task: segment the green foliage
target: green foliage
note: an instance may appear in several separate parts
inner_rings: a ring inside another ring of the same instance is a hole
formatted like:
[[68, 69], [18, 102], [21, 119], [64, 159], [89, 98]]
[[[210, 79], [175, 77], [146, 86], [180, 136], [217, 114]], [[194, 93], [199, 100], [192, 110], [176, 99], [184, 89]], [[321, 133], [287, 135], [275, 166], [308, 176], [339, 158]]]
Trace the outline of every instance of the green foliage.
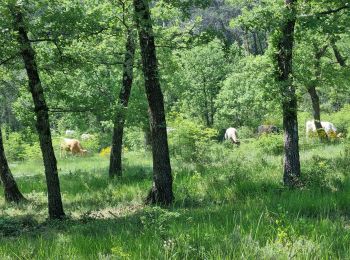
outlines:
[[189, 50], [178, 52], [179, 57], [177, 60], [178, 66], [178, 70], [175, 75], [175, 79], [179, 83], [174, 85], [176, 91], [181, 98], [180, 102], [180, 111], [185, 114], [200, 120], [208, 127], [212, 127], [216, 109], [214, 102], [220, 90], [222, 82], [226, 76], [229, 69], [229, 64], [224, 51], [224, 47], [219, 40], [215, 40], [203, 46], [197, 46]]
[[35, 159], [40, 159], [41, 157], [41, 151], [40, 146], [37, 139], [31, 140], [31, 137], [28, 137], [25, 132], [11, 132], [8, 137], [8, 139], [4, 138], [4, 144], [5, 152], [7, 159], [11, 161], [15, 161]]
[[334, 192], [342, 188], [344, 184], [345, 176], [342, 172], [339, 172], [340, 165], [335, 161], [330, 160], [317, 155], [312, 157], [311, 161], [308, 165], [304, 167], [303, 171], [302, 180], [307, 187], [311, 187], [323, 189], [327, 189]]
[[260, 56], [254, 57], [250, 56], [240, 60], [234, 67], [232, 72], [223, 83], [223, 86], [216, 100], [217, 113], [216, 118], [217, 124], [224, 128], [231, 126], [243, 126], [256, 127], [261, 124], [263, 120], [275, 111], [278, 107], [277, 103], [278, 99], [278, 95], [273, 77], [273, 68], [271, 65], [271, 60], [265, 56]]
[[145, 135], [141, 128], [137, 127], [129, 127], [124, 129], [124, 141], [123, 145], [128, 149], [134, 151], [138, 151], [143, 150], [146, 148], [145, 145]]
[[[238, 149], [227, 149], [220, 143], [216, 147], [222, 156], [215, 157], [215, 162], [194, 172], [195, 165], [173, 161], [175, 203], [171, 208], [145, 207], [143, 201], [152, 181], [152, 162], [150, 153], [125, 152], [127, 161], [123, 178], [109, 182], [107, 172], [109, 157], [94, 156], [89, 158], [73, 157], [58, 161], [62, 192], [64, 196], [65, 208], [70, 217], [60, 222], [47, 221], [46, 194], [46, 186], [42, 167], [35, 161], [18, 162], [12, 169], [20, 188], [29, 200], [27, 204], [19, 205], [5, 204], [2, 190], [0, 190], [0, 209], [2, 216], [0, 220], [0, 258], [13, 258], [13, 255], [24, 258], [47, 259], [53, 258], [66, 259], [87, 259], [92, 258], [111, 259], [116, 258], [147, 259], [157, 258], [192, 259], [254, 259], [287, 258], [293, 254], [297, 259], [345, 258], [349, 255], [348, 240], [348, 231], [344, 214], [349, 211], [349, 194], [350, 189], [348, 157], [344, 156], [344, 144], [325, 145], [301, 152], [303, 175], [313, 174], [311, 169], [321, 162], [326, 164], [311, 177], [316, 181], [305, 182], [303, 189], [291, 190], [282, 186], [280, 173], [281, 157], [268, 155], [254, 148], [256, 144], [243, 142]], [[327, 178], [319, 182], [316, 178], [319, 173]], [[314, 183], [323, 183], [321, 188]], [[322, 157], [314, 157], [322, 153]]]
[[281, 135], [273, 134], [262, 134], [257, 141], [256, 144], [264, 153], [275, 155], [278, 155], [282, 153], [284, 148], [283, 142], [283, 138]]
[[169, 139], [170, 153], [180, 160], [188, 163], [191, 162], [205, 164], [210, 163], [210, 149], [214, 142], [213, 140], [217, 133], [214, 129], [204, 127], [203, 125], [192, 120], [186, 119], [180, 114], [173, 113], [171, 116], [169, 123], [170, 126], [174, 126], [174, 130], [170, 131], [169, 135]]
[[349, 132], [350, 124], [350, 104], [346, 104], [342, 109], [337, 112], [330, 114], [325, 115], [323, 120], [332, 122], [335, 126], [337, 129], [337, 133], [341, 133], [345, 136], [347, 136]]
[[87, 140], [81, 140], [81, 145], [82, 143], [83, 149], [89, 150], [88, 151], [89, 153], [93, 153], [93, 154], [98, 152], [101, 147], [100, 143], [99, 136], [96, 132], [95, 134], [91, 134], [92, 136]]
[[145, 231], [143, 232], [151, 231], [162, 237], [166, 237], [168, 233], [171, 223], [175, 221], [180, 215], [179, 213], [170, 211], [159, 207], [148, 207], [144, 209], [143, 214], [140, 218], [140, 220]]

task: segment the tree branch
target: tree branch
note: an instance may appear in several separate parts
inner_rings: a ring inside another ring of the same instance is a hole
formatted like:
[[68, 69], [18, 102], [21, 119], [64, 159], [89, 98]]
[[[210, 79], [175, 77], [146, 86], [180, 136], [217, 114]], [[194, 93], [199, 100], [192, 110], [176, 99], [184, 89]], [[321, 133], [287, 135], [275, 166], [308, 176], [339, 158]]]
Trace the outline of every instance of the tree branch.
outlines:
[[79, 113], [92, 112], [96, 109], [90, 108], [70, 108], [56, 107], [52, 107], [54, 108], [49, 108], [49, 110], [48, 111], [52, 113]]
[[4, 59], [5, 60], [0, 60], [0, 65], [6, 64], [8, 62], [12, 60], [17, 57], [18, 54], [19, 56], [19, 53], [17, 53], [9, 57]]
[[344, 9], [350, 8], [349, 4], [347, 2], [345, 5], [336, 9], [332, 9], [315, 14], [318, 15], [327, 15], [329, 14], [336, 13]]

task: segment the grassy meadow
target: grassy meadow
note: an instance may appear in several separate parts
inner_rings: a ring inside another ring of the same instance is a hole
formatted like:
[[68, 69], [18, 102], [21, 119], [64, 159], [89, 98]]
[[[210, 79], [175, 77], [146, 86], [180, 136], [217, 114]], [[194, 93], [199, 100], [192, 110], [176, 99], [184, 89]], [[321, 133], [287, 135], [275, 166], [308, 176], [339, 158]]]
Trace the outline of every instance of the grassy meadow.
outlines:
[[173, 159], [174, 190], [176, 198], [173, 207], [167, 208], [143, 206], [143, 200], [152, 182], [151, 156], [149, 152], [126, 152], [124, 160], [125, 173], [122, 178], [111, 181], [107, 178], [108, 156], [71, 157], [67, 159], [59, 159], [58, 164], [64, 205], [67, 219], [58, 222], [47, 220], [46, 190], [43, 169], [39, 160], [11, 163], [11, 168], [22, 191], [29, 202], [19, 206], [5, 204], [2, 196], [0, 204], [0, 259], [292, 259], [350, 259], [350, 210], [349, 145], [342, 142], [333, 144], [301, 143], [303, 186], [292, 191], [282, 186], [282, 156], [268, 151], [255, 140], [245, 142], [238, 148], [228, 144], [217, 144], [207, 152], [211, 162], [191, 163]]

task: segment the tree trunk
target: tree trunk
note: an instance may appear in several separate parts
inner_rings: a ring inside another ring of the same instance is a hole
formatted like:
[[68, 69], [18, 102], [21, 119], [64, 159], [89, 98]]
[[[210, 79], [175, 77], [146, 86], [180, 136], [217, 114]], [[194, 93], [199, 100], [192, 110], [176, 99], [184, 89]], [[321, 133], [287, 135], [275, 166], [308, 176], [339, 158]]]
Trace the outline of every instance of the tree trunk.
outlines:
[[0, 172], [1, 182], [3, 183], [4, 189], [4, 196], [6, 201], [9, 202], [13, 202], [17, 203], [21, 202], [26, 201], [26, 200], [19, 190], [17, 185], [11, 172], [5, 155], [2, 136], [1, 127], [0, 125]]
[[281, 27], [281, 33], [277, 42], [277, 53], [276, 57], [277, 63], [277, 80], [279, 81], [281, 88], [283, 116], [284, 138], [284, 149], [285, 153], [284, 158], [284, 185], [292, 187], [298, 185], [300, 176], [300, 168], [299, 145], [297, 111], [297, 98], [294, 84], [291, 76], [292, 72], [292, 63], [294, 39], [294, 29], [296, 21], [295, 15], [295, 0], [285, 0], [286, 19]]
[[247, 55], [251, 54], [250, 53], [249, 38], [248, 31], [246, 28], [243, 33], [243, 46], [245, 50], [246, 54]]
[[341, 54], [337, 46], [336, 45], [335, 41], [332, 37], [331, 41], [331, 45], [335, 56], [337, 61], [341, 67], [345, 67], [346, 65], [346, 60]]
[[256, 32], [252, 32], [254, 47], [254, 55], [259, 55], [260, 53], [258, 46], [257, 37], [257, 36]]
[[111, 150], [110, 158], [109, 177], [111, 178], [122, 175], [122, 146], [123, 134], [126, 112], [130, 95], [133, 79], [134, 53], [135, 55], [135, 42], [133, 32], [130, 30], [128, 30], [127, 35], [127, 40], [125, 48], [125, 54], [123, 68], [123, 75], [122, 86], [119, 95], [117, 111], [115, 116], [113, 136]]
[[321, 141], [329, 140], [328, 139], [327, 135], [321, 124], [320, 110], [320, 106], [319, 97], [316, 89], [316, 85], [318, 85], [320, 81], [321, 71], [321, 64], [320, 64], [322, 56], [323, 56], [327, 49], [328, 45], [323, 46], [325, 47], [319, 48], [317, 44], [314, 44], [314, 60], [315, 78], [308, 87], [308, 92], [310, 95], [312, 103], [313, 113], [314, 122], [316, 130]]
[[153, 167], [153, 186], [146, 200], [147, 203], [168, 205], [173, 202], [172, 178], [166, 128], [166, 123], [163, 96], [159, 80], [156, 52], [151, 17], [147, 0], [134, 0], [135, 15], [138, 28], [142, 59], [143, 71], [145, 82], [146, 93], [149, 105], [150, 122], [152, 141]]
[[22, 13], [18, 6], [14, 6], [11, 11], [13, 15], [15, 28], [18, 33], [18, 42], [21, 49], [21, 53], [26, 69], [29, 82], [29, 88], [34, 102], [36, 118], [36, 127], [39, 135], [40, 145], [43, 157], [48, 194], [48, 203], [49, 217], [52, 219], [59, 219], [65, 216], [61, 198], [60, 187], [57, 168], [57, 163], [52, 144], [48, 111], [36, 63], [35, 57], [35, 53], [30, 43], [24, 23]]
[[[144, 135], [145, 145], [146, 150], [150, 150], [152, 146], [152, 139], [150, 126], [149, 124], [144, 127], [143, 128]], [[149, 110], [148, 113], [150, 113]]]

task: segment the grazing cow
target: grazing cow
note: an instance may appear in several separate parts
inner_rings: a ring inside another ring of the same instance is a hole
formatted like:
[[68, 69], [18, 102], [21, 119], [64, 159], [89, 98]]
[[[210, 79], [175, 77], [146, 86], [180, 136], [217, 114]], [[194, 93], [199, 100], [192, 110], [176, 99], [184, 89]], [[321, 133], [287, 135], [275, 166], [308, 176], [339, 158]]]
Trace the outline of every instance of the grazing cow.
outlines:
[[87, 152], [87, 150], [83, 149], [79, 141], [75, 139], [70, 139], [64, 138], [61, 144], [60, 149], [60, 155], [62, 158], [63, 152], [69, 152], [73, 155], [78, 154], [82, 156], [86, 154]]
[[238, 139], [237, 129], [232, 127], [230, 128], [228, 128], [225, 133], [225, 137], [224, 135], [225, 140], [229, 140], [234, 144], [238, 145], [238, 146], [240, 145], [240, 141]]
[[81, 136], [81, 138], [83, 141], [90, 140], [94, 138], [94, 135], [85, 133], [84, 132]]
[[77, 131], [71, 130], [66, 130], [65, 133], [66, 136], [73, 136], [76, 132]]
[[[337, 129], [333, 124], [329, 122], [321, 121], [321, 125], [328, 137], [335, 137], [337, 136], [336, 131], [337, 133]], [[310, 120], [306, 122], [306, 135], [307, 137], [311, 134], [309, 133], [316, 133], [316, 127], [314, 121], [315, 120]]]
[[278, 134], [279, 132], [279, 128], [277, 126], [273, 125], [260, 125], [258, 128], [258, 134], [260, 135], [265, 134], [269, 134], [273, 133], [274, 134]]

